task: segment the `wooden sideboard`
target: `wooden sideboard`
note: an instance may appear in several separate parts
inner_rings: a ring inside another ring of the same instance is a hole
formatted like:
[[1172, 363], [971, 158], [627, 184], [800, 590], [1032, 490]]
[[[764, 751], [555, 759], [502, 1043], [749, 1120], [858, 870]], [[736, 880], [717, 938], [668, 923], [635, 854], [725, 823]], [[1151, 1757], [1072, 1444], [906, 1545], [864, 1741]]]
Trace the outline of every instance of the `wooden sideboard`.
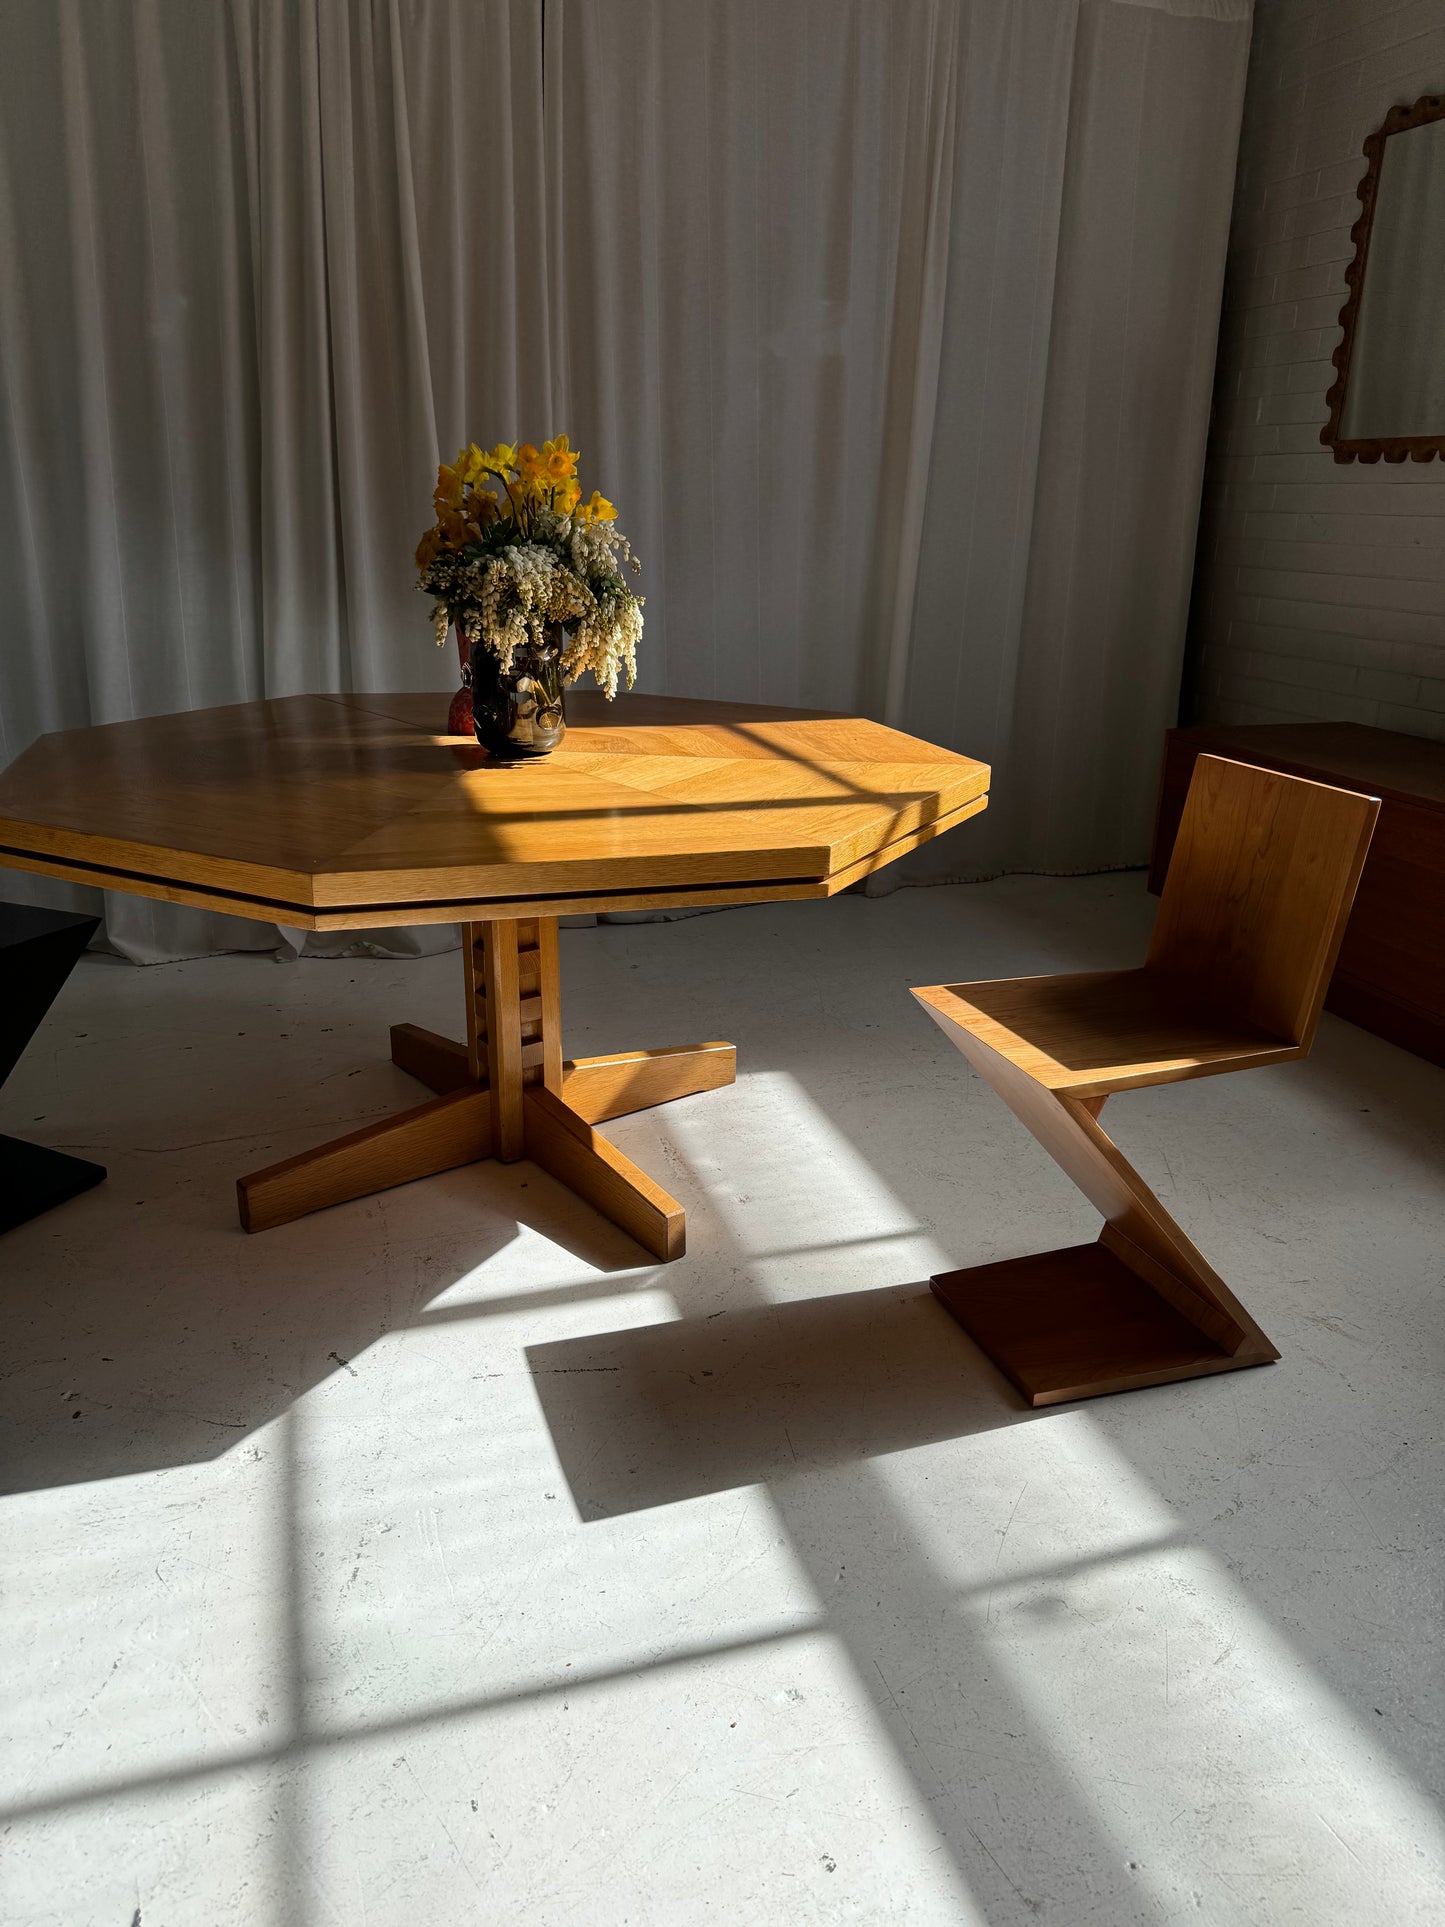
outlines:
[[1177, 729], [1167, 734], [1149, 884], [1156, 894], [1162, 887], [1197, 754], [1207, 752], [1379, 797], [1383, 804], [1326, 1003], [1327, 1009], [1436, 1063], [1445, 1064], [1445, 744], [1347, 722]]

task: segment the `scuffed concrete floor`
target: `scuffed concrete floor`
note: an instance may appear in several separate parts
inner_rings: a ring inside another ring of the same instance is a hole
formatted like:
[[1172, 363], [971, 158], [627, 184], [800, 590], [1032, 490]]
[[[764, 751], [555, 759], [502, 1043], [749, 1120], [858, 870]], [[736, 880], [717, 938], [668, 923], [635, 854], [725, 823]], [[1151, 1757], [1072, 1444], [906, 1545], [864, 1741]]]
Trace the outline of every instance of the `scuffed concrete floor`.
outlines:
[[1154, 906], [1135, 876], [977, 885], [563, 934], [571, 1052], [731, 1037], [741, 1053], [736, 1087], [608, 1127], [689, 1209], [689, 1256], [664, 1269], [529, 1165], [475, 1167], [247, 1239], [234, 1223], [233, 1177], [420, 1096], [382, 1057], [390, 1020], [459, 1026], [457, 958], [395, 964], [228, 959], [145, 970], [87, 958], [4, 1095], [0, 1125], [107, 1162], [109, 1183], [0, 1244], [6, 1308], [5, 1693], [9, 1739], [0, 1913], [8, 1927], [364, 1927], [853, 1922], [1406, 1926], [1443, 1919], [1440, 1348], [1445, 1311], [1445, 1073], [1329, 1018], [1309, 1063], [1116, 1098], [1107, 1122], [1285, 1354], [1279, 1366], [1032, 1415], [927, 1296], [929, 1271], [1093, 1237], [1093, 1215], [905, 994], [909, 983], [1137, 961]]

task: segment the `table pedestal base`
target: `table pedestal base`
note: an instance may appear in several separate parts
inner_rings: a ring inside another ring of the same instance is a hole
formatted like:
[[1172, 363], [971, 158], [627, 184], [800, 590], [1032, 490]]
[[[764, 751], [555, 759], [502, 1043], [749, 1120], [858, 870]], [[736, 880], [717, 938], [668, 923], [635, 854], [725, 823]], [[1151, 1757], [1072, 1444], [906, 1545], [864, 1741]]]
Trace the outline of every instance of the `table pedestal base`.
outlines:
[[391, 1029], [392, 1061], [437, 1093], [430, 1101], [237, 1180], [240, 1220], [246, 1231], [260, 1231], [322, 1208], [493, 1156], [507, 1163], [528, 1156], [665, 1262], [684, 1254], [684, 1209], [592, 1127], [601, 1121], [731, 1083], [736, 1075], [734, 1046], [715, 1043], [568, 1061], [562, 1059], [556, 918], [463, 925], [463, 953], [469, 1035], [465, 1044], [407, 1024]]

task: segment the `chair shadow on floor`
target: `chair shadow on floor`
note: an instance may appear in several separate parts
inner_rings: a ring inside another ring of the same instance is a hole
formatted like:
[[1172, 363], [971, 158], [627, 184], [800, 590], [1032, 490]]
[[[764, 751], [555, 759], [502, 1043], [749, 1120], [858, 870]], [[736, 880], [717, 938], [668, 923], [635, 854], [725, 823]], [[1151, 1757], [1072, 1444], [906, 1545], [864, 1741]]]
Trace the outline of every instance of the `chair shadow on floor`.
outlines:
[[592, 1521], [758, 1483], [768, 1483], [1003, 1427], [1035, 1417], [976, 1349], [964, 1342], [924, 1282], [711, 1314], [529, 1347], [525, 1355], [579, 1516]]

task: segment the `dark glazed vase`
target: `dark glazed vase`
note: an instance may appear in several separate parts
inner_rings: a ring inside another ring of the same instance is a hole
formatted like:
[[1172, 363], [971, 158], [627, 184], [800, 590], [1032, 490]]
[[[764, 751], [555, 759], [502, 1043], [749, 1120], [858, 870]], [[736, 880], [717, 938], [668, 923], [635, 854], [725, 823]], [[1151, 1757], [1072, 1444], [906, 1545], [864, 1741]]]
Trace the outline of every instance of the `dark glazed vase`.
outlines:
[[523, 646], [515, 652], [511, 668], [504, 674], [494, 654], [483, 645], [471, 653], [471, 694], [474, 731], [478, 742], [496, 761], [517, 761], [545, 756], [558, 746], [566, 731], [561, 660], [567, 633], [560, 624], [547, 624], [541, 646]]

